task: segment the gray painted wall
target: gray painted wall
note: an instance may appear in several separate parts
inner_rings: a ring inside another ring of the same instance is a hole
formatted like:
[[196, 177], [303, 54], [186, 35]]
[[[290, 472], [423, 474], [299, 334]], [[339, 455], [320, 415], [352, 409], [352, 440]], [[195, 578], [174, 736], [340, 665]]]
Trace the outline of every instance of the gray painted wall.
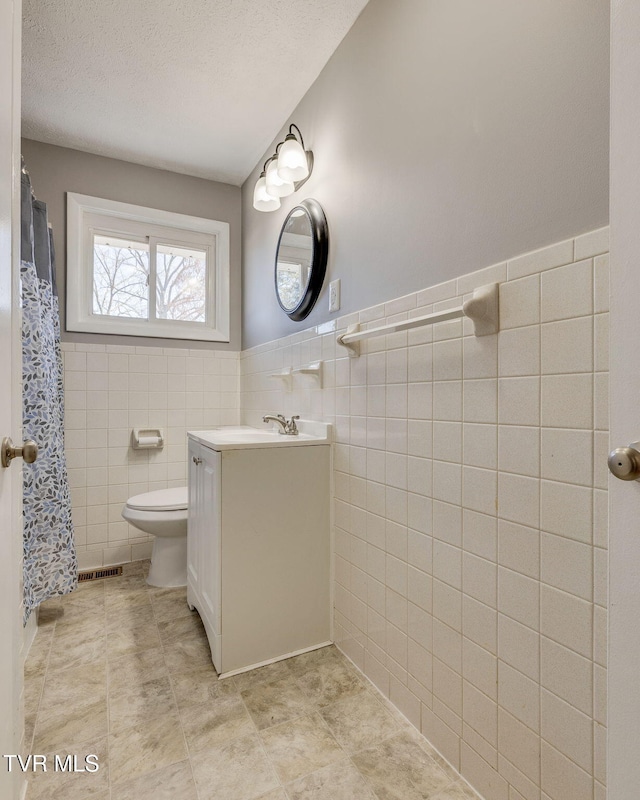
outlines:
[[[342, 279], [342, 314], [375, 304], [607, 224], [608, 220], [609, 29], [608, 0], [539, 0], [527, 3], [498, 0], [372, 0], [288, 121], [296, 121], [315, 156], [315, 172], [301, 191], [284, 200], [281, 210], [267, 214], [252, 210], [252, 190], [266, 155], [243, 185], [243, 347], [252, 346], [328, 320], [328, 280]], [[273, 260], [280, 226], [291, 207], [309, 195], [323, 203], [331, 234], [328, 275], [317, 307], [305, 321], [292, 324], [277, 305], [273, 288]]]
[[[65, 341], [77, 342], [155, 346], [202, 349], [240, 349], [241, 307], [241, 205], [240, 188], [230, 185], [143, 166], [25, 139], [22, 139], [22, 150], [36, 196], [47, 203], [50, 222], [53, 226], [63, 330], [62, 337]], [[66, 195], [68, 191], [180, 213], [229, 222], [230, 228], [231, 342], [227, 344], [166, 339], [89, 334], [64, 331], [66, 243]]]

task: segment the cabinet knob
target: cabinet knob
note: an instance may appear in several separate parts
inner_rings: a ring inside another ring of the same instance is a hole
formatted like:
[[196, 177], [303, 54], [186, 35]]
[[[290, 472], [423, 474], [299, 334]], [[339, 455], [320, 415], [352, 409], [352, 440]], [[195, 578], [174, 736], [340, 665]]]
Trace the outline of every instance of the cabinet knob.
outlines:
[[195, 456], [193, 456], [192, 459], [194, 464], [198, 465], [202, 463], [202, 459]]

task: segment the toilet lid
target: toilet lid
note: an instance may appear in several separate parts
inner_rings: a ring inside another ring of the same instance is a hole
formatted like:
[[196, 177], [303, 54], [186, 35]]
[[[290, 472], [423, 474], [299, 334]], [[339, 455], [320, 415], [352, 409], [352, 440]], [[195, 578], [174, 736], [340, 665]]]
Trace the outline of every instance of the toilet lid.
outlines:
[[154, 511], [165, 511], [182, 510], [188, 508], [188, 487], [182, 487], [159, 490], [141, 494], [129, 498], [126, 505], [132, 509]]

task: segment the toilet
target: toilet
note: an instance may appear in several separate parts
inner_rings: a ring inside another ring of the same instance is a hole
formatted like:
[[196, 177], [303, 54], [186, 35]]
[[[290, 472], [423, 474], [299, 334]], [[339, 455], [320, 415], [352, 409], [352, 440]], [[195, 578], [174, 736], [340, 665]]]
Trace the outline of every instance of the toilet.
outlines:
[[187, 537], [188, 491], [187, 486], [154, 491], [133, 496], [126, 503], [121, 513], [124, 519], [138, 529], [154, 536], [151, 565], [147, 581], [149, 585], [160, 587], [174, 587], [185, 586], [187, 582]]

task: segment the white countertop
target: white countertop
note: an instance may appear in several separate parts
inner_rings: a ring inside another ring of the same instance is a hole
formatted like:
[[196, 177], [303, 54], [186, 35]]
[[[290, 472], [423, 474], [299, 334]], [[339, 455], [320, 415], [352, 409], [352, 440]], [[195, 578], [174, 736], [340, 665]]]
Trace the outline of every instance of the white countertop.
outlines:
[[188, 431], [188, 436], [205, 446], [217, 451], [292, 446], [328, 445], [331, 441], [331, 424], [312, 421], [300, 420], [296, 422], [300, 433], [296, 435], [283, 435], [271, 424], [260, 429], [249, 426], [224, 426], [202, 431]]

